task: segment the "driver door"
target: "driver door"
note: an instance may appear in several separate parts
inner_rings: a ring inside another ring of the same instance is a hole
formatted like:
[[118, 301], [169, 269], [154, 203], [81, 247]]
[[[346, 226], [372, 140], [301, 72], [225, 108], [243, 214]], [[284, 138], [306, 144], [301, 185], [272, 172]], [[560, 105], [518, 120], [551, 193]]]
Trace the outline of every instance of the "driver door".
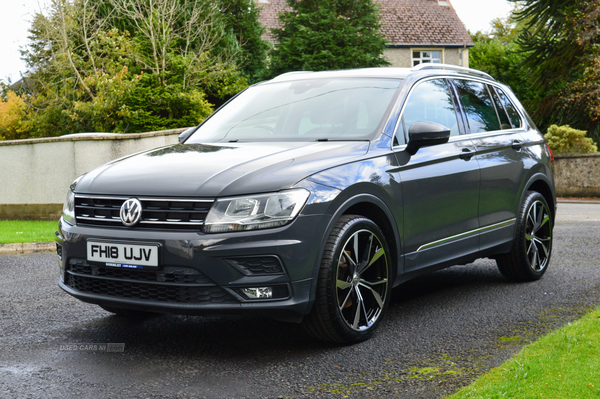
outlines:
[[478, 252], [479, 238], [477, 231], [479, 227], [478, 213], [480, 177], [479, 167], [475, 154], [476, 149], [470, 138], [460, 134], [463, 125], [448, 83], [443, 77], [419, 82], [412, 90], [408, 97], [396, 135], [407, 139], [410, 127], [414, 122], [423, 121], [439, 123], [449, 128], [452, 135], [447, 143], [419, 148], [416, 154], [411, 156], [400, 146], [395, 153], [400, 167], [399, 172], [402, 183], [404, 218], [404, 237], [405, 273], [411, 274], [441, 267], [469, 257]]

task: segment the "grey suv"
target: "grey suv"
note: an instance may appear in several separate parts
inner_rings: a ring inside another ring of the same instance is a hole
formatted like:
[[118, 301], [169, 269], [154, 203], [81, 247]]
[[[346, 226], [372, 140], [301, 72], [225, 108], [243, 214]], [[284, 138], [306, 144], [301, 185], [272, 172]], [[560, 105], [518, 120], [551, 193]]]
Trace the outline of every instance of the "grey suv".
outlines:
[[555, 200], [551, 153], [542, 136], [509, 88], [482, 72], [453, 66], [424, 64], [411, 69], [387, 68], [339, 71], [289, 73], [251, 87], [237, 95], [198, 126], [181, 134], [180, 143], [116, 160], [92, 170], [71, 184], [57, 234], [61, 286], [67, 293], [119, 315], [136, 316], [160, 313], [203, 315], [260, 315], [301, 323], [311, 335], [324, 340], [347, 343], [369, 339], [383, 318], [392, 288], [421, 274], [484, 257], [496, 259], [500, 272], [510, 280], [537, 280], [546, 272], [551, 255]]

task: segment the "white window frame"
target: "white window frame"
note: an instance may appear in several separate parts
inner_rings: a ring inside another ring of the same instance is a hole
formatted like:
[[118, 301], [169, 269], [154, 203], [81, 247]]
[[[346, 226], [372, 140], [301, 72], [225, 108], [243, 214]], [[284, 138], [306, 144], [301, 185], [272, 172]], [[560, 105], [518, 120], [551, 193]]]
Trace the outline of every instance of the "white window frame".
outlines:
[[[444, 63], [444, 48], [411, 48], [411, 67], [413, 67], [420, 64], [427, 63], [423, 61], [428, 61], [428, 63]], [[433, 51], [440, 52], [440, 57], [439, 61], [430, 57], [423, 57], [423, 52], [435, 52]], [[419, 58], [414, 58], [414, 52], [419, 52], [420, 56]], [[419, 61], [419, 64], [415, 64], [415, 61]]]

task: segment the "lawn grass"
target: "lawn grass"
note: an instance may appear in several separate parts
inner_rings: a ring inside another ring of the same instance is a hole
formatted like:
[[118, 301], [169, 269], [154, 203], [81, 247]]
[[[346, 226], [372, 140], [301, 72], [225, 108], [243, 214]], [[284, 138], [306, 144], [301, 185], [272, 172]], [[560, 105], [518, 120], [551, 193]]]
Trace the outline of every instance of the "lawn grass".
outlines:
[[502, 365], [489, 371], [469, 386], [450, 396], [451, 399], [474, 398], [592, 398], [600, 398], [600, 307], [578, 321], [567, 325], [526, 347]]
[[56, 238], [54, 233], [57, 229], [57, 221], [12, 221], [0, 220], [0, 244], [15, 243], [46, 242], [51, 242]]

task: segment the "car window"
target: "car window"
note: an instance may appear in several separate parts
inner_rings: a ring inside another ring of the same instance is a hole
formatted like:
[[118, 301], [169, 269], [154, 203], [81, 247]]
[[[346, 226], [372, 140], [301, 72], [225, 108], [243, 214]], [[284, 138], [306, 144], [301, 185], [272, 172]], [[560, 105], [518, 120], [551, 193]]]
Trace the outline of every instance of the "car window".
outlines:
[[512, 124], [514, 128], [518, 128], [522, 127], [522, 120], [514, 105], [510, 100], [506, 94], [500, 89], [496, 87], [496, 90], [506, 110]]
[[500, 120], [500, 126], [502, 130], [513, 128], [512, 127], [509, 117], [496, 92], [494, 87], [488, 86], [488, 88], [492, 96], [497, 113]]
[[358, 78], [326, 78], [266, 83], [252, 87], [241, 94], [212, 116], [195, 132], [187, 143], [226, 141], [272, 141], [285, 140], [304, 141], [327, 140], [365, 140], [374, 137], [377, 128], [386, 114], [402, 81], [398, 79]]
[[475, 133], [500, 130], [500, 124], [493, 103], [486, 85], [484, 83], [468, 80], [454, 80], [455, 84], [462, 102], [465, 113], [466, 114], [471, 133]]
[[410, 94], [404, 109], [399, 131], [404, 130], [406, 136], [412, 124], [418, 121], [425, 121], [438, 123], [450, 129], [452, 137], [459, 135], [458, 123], [454, 105], [446, 79], [435, 79], [422, 82], [417, 85]]

